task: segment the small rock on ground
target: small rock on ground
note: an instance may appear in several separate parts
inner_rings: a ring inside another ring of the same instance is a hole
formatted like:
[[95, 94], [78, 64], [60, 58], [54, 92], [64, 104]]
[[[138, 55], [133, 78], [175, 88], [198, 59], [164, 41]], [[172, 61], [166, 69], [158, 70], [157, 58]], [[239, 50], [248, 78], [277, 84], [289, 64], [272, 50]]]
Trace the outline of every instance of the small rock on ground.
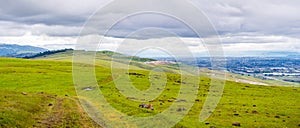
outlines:
[[231, 124], [234, 126], [241, 126], [239, 122], [235, 122]]

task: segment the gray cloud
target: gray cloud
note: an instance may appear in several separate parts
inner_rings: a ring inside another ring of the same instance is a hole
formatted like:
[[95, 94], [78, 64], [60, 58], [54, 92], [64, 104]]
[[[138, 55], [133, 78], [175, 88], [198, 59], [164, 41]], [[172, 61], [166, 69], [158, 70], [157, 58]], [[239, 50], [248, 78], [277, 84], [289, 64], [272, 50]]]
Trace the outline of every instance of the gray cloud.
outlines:
[[229, 33], [252, 32], [261, 33], [271, 35], [278, 35], [295, 36], [299, 38], [300, 29], [300, 17], [298, 16], [300, 11], [300, 1], [296, 0], [291, 0], [287, 1], [283, 0], [263, 0], [239, 1], [233, 0], [207, 1], [201, 0], [199, 1], [194, 1], [194, 3], [204, 11], [214, 24], [218, 30], [222, 33]]
[[[109, 31], [106, 35], [116, 37], [138, 38], [144, 39], [151, 38], [158, 38], [167, 37], [172, 35], [174, 34], [166, 34], [165, 31], [168, 31], [182, 37], [196, 37], [197, 35], [194, 31], [190, 29], [187, 25], [177, 19], [163, 15], [159, 14], [155, 14], [147, 13], [149, 14], [144, 14], [131, 16], [124, 19], [119, 22], [114, 26]], [[156, 31], [138, 31], [142, 28], [157, 28]], [[136, 32], [135, 33], [134, 37], [128, 37], [132, 32]], [[136, 33], [137, 31], [141, 33]]]
[[[273, 34], [277, 35], [298, 36], [300, 35], [300, 17], [298, 16], [300, 11], [300, 1], [296, 0], [291, 0], [287, 1], [281, 0], [263, 0], [265, 1], [257, 0], [247, 1], [225, 0], [214, 0], [210, 1], [204, 0], [191, 0], [191, 2], [204, 11], [216, 27], [220, 34], [247, 32], [257, 32], [271, 35]], [[87, 19], [98, 7], [103, 6], [103, 3], [108, 2], [108, 0], [81, 0], [77, 1], [67, 0], [63, 1], [57, 0], [47, 0], [43, 1], [31, 0], [18, 0], [14, 1], [0, 1], [0, 21], [13, 22], [17, 24], [25, 24], [27, 25], [42, 24], [50, 26], [56, 25], [69, 26], [74, 26], [78, 27], [82, 26]], [[120, 25], [115, 28], [120, 28], [120, 32], [136, 28], [147, 27], [152, 26], [165, 28], [175, 32], [182, 36], [196, 36], [191, 32], [186, 30], [185, 25], [180, 25], [177, 21], [173, 21], [166, 18], [148, 15], [138, 19], [129, 19], [125, 21]], [[123, 12], [119, 12], [110, 12], [110, 15], [116, 15]], [[60, 34], [63, 35], [71, 35], [69, 34]], [[116, 35], [121, 33], [116, 33]]]
[[105, 1], [101, 0], [80, 0], [76, 1], [72, 0], [66, 0], [62, 1], [58, 0], [47, 0], [43, 1], [33, 0], [16, 0], [12, 1], [0, 1], [0, 16], [1, 14], [0, 20], [5, 21], [12, 21], [20, 23], [29, 24], [35, 24], [58, 25], [68, 25], [66, 26], [75, 25], [82, 25], [88, 16], [90, 15]]
[[[191, 0], [191, 2], [205, 13], [220, 34], [223, 41], [226, 45], [235, 44], [268, 44], [273, 43], [282, 44], [286, 43], [295, 49], [300, 48], [296, 45], [292, 45], [292, 40], [299, 44], [300, 34], [300, 17], [298, 16], [300, 11], [300, 0], [253, 0], [249, 1], [225, 0]], [[35, 36], [46, 36], [62, 38], [65, 37], [74, 37], [78, 35], [82, 27], [90, 15], [98, 8], [110, 0], [80, 0], [76, 1], [70, 0], [45, 0], [41, 1], [35, 0], [2, 0], [0, 3], [0, 37], [19, 37], [29, 33]], [[146, 27], [151, 27], [160, 28], [168, 31], [173, 32], [182, 37], [196, 37], [195, 33], [182, 23], [171, 18], [159, 15], [154, 15], [149, 14], [133, 17], [129, 17], [124, 20], [112, 28], [108, 35], [114, 37], [123, 37], [138, 29]], [[136, 38], [140, 37], [149, 38], [161, 38], [165, 36], [160, 33], [145, 33], [136, 34]], [[123, 12], [116, 10], [106, 13], [107, 16], [114, 15], [119, 15]], [[99, 22], [110, 22], [110, 19], [99, 19]], [[192, 42], [190, 46], [197, 46], [197, 42]], [[45, 47], [50, 47], [50, 45], [45, 45]], [[97, 30], [102, 28], [93, 28]], [[68, 41], [62, 41], [64, 44]], [[48, 44], [56, 44], [55, 42], [51, 43]]]
[[0, 36], [21, 36], [27, 33], [30, 33], [34, 35], [40, 35], [59, 36], [78, 36], [81, 29], [81, 27], [73, 26], [54, 25], [36, 24], [31, 25], [4, 21], [6, 22], [0, 21]]

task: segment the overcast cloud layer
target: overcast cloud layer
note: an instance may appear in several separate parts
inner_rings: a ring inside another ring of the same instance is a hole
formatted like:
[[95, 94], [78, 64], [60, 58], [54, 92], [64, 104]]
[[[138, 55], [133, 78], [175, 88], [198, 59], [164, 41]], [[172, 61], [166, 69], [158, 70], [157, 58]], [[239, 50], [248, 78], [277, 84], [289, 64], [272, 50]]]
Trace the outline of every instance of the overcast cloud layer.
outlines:
[[[205, 13], [219, 33], [224, 45], [225, 51], [253, 51], [257, 50], [266, 51], [295, 51], [300, 52], [300, 16], [298, 16], [300, 11], [300, 0], [253, 0], [249, 1], [239, 0], [191, 0], [191, 2]], [[58, 49], [68, 47], [73, 47], [76, 42], [76, 39], [82, 27], [87, 19], [98, 8], [109, 2], [106, 0], [50, 0], [45, 0], [41, 1], [35, 0], [0, 0], [0, 43], [6, 43], [30, 45], [38, 46], [51, 49]], [[116, 42], [120, 43], [124, 33], [129, 32], [134, 28], [140, 28], [152, 26], [162, 28], [174, 32], [183, 38], [191, 48], [201, 46], [201, 44], [195, 45], [195, 41], [193, 42], [195, 35], [189, 31], [186, 31], [185, 26], [181, 25], [177, 21], [173, 21], [163, 17], [147, 15], [142, 18], [129, 18], [114, 28], [110, 35], [104, 49], [112, 50], [118, 46]], [[111, 12], [110, 15], [121, 12]]]

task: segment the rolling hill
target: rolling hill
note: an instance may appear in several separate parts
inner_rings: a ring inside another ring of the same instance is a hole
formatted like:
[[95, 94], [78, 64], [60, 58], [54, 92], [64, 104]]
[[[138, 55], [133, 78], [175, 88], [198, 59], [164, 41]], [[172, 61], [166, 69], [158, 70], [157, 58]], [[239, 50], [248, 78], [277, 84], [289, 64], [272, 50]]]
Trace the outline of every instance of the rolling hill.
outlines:
[[[85, 97], [77, 97], [74, 86], [72, 74], [72, 57], [73, 51], [70, 50], [65, 52], [44, 56], [38, 58], [28, 59], [0, 58], [0, 92], [0, 127], [99, 127], [84, 111], [78, 100]], [[205, 122], [199, 122], [198, 117], [207, 95], [210, 91], [211, 79], [207, 74], [199, 77], [200, 87], [195, 102], [187, 115], [177, 124], [173, 127], [232, 127], [234, 122], [238, 122], [243, 127], [299, 127], [300, 110], [300, 88], [295, 87], [265, 86], [234, 82], [235, 81], [225, 81], [225, 86], [223, 96], [217, 108]], [[165, 69], [167, 82], [162, 94], [150, 102], [155, 107], [154, 111], [145, 109], [139, 107], [140, 102], [135, 101], [121, 94], [115, 86], [111, 71], [111, 52], [97, 52], [95, 59], [95, 71], [97, 83], [101, 91], [111, 105], [118, 110], [127, 115], [137, 117], [145, 117], [154, 115], [164, 111], [180, 99], [176, 99], [180, 86], [181, 77], [179, 73], [177, 65], [160, 65], [160, 68]], [[130, 64], [129, 76], [136, 88], [140, 90], [147, 90], [150, 85], [149, 77], [156, 66], [144, 64], [145, 59], [136, 58]], [[121, 67], [127, 66], [122, 59], [115, 62]], [[121, 55], [119, 55], [124, 59], [133, 58]], [[121, 72], [123, 69], [115, 69]]]

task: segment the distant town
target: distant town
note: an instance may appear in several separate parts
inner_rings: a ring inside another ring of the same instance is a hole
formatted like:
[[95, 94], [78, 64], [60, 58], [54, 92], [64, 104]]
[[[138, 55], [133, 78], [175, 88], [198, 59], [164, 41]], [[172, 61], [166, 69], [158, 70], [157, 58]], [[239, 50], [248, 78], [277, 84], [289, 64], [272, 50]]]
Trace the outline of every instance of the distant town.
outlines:
[[259, 78], [269, 80], [267, 79], [276, 80], [276, 79], [285, 81], [294, 82], [300, 83], [300, 58], [292, 57], [259, 57], [253, 58], [249, 57], [251, 58], [228, 58], [227, 65], [227, 70], [233, 73], [241, 74], [244, 75], [253, 76]]
[[[300, 83], [300, 57], [292, 56], [288, 57], [227, 57], [226, 60], [226, 69], [227, 71], [232, 73], [250, 76], [266, 80], [278, 80], [290, 82]], [[184, 61], [178, 61], [180, 62], [202, 68], [207, 68], [211, 69], [211, 60], [212, 59], [203, 57], [204, 58], [197, 58], [197, 63], [193, 62], [188, 59]], [[156, 59], [167, 61], [176, 61], [175, 59], [169, 58], [158, 58]]]

